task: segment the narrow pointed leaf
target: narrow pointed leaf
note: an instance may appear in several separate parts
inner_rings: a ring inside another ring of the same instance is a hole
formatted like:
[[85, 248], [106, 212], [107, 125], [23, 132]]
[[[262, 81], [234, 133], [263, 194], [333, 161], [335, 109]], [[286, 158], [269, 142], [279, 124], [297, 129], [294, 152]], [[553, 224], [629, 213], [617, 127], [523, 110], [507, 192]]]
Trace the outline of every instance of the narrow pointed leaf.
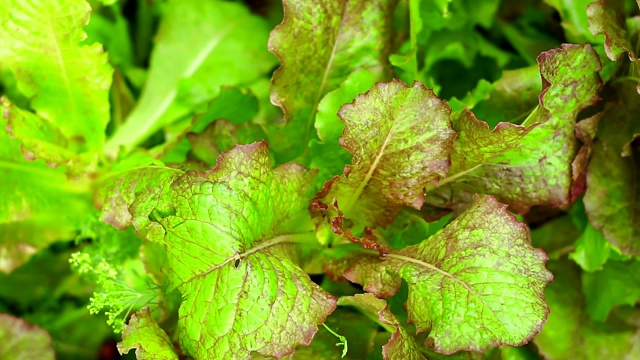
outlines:
[[297, 266], [298, 248], [295, 243], [306, 241], [314, 242], [313, 225], [307, 210], [314, 174], [295, 164], [285, 164], [272, 171], [266, 142], [237, 147], [219, 157], [217, 167], [208, 172], [190, 172], [168, 176], [166, 170], [160, 169], [156, 173], [165, 181], [155, 181], [153, 186], [146, 187], [155, 174], [148, 169], [124, 183], [135, 184], [134, 191], [114, 191], [114, 196], [127, 196], [119, 202], [128, 203], [133, 223], [139, 234], [167, 249], [167, 263], [163, 270], [169, 279], [171, 287], [177, 288], [184, 297], [180, 310], [178, 337], [183, 353], [196, 358], [250, 359], [252, 351], [264, 356], [280, 357], [293, 352], [296, 345], [309, 345], [318, 327], [335, 307], [335, 299], [312, 282], [307, 274]]
[[385, 226], [392, 222], [397, 212], [404, 206], [411, 206], [419, 210], [424, 201], [423, 190], [428, 185], [437, 183], [446, 173], [449, 167], [449, 155], [456, 133], [452, 130], [449, 118], [450, 108], [420, 83], [416, 82], [412, 87], [396, 80], [388, 83], [379, 83], [365, 95], [359, 95], [353, 103], [342, 106], [339, 115], [346, 124], [340, 144], [353, 154], [352, 164], [345, 167], [345, 175], [330, 180], [316, 197], [321, 203], [330, 204], [335, 199], [346, 218], [353, 220], [358, 224], [371, 226], [378, 225]]
[[56, 125], [67, 138], [85, 145], [88, 150], [95, 151], [101, 150], [104, 140], [105, 128], [109, 120], [109, 106], [108, 92], [111, 84], [112, 70], [107, 61], [107, 57], [100, 44], [79, 45], [86, 37], [82, 27], [88, 23], [91, 9], [85, 0], [26, 1], [2, 0], [0, 4], [0, 36], [3, 40], [3, 45], [0, 51], [0, 63], [11, 71], [15, 77], [19, 91], [28, 98], [32, 98], [31, 106], [39, 116]]
[[274, 136], [286, 137], [288, 145], [279, 150], [284, 160], [291, 159], [306, 149], [308, 141], [315, 137], [313, 124], [319, 104], [325, 94], [339, 87], [340, 83], [356, 70], [364, 68], [374, 73], [377, 80], [387, 80], [389, 68], [388, 56], [391, 52], [392, 16], [397, 0], [376, 0], [368, 1], [328, 0], [315, 1], [297, 0], [284, 0], [284, 21], [272, 31], [269, 43], [269, 49], [280, 58], [281, 66], [274, 74], [271, 91], [271, 101], [283, 109], [287, 128], [280, 131], [274, 130]]

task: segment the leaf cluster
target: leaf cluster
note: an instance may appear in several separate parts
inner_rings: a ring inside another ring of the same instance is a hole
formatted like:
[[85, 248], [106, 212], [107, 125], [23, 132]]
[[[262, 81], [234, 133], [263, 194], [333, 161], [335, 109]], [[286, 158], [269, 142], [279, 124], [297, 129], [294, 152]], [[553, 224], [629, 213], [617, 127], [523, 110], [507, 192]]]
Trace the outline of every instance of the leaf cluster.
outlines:
[[640, 298], [640, 198], [637, 175], [640, 167], [640, 2], [619, 0], [573, 1], [369, 0], [199, 1], [0, 0], [0, 172], [0, 339], [1, 359], [94, 358], [103, 344], [116, 340], [119, 354], [140, 359], [340, 359], [609, 359], [639, 357], [637, 303]]

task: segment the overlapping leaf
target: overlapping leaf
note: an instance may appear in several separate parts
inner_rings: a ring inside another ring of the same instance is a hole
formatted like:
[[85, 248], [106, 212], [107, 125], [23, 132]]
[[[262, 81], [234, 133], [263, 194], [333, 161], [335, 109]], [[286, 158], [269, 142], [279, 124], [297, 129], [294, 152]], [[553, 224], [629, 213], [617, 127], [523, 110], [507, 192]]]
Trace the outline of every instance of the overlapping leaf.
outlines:
[[588, 24], [589, 31], [594, 35], [604, 34], [605, 38], [605, 48], [607, 55], [611, 60], [616, 61], [622, 53], [627, 52], [630, 60], [634, 61], [638, 60], [634, 53], [634, 49], [630, 42], [624, 15], [624, 1], [618, 0], [600, 0], [592, 2], [587, 8]]
[[[266, 143], [256, 143], [239, 147], [221, 156], [215, 169], [204, 173], [192, 171], [182, 174], [169, 175], [165, 169], [131, 174], [113, 188], [114, 204], [127, 204], [137, 231], [151, 241], [163, 245], [167, 251], [167, 263], [164, 269], [171, 285], [182, 292], [184, 300], [180, 308], [179, 336], [182, 352], [196, 358], [248, 359], [253, 351], [264, 356], [281, 357], [292, 352], [297, 344], [309, 344], [318, 326], [335, 307], [335, 299], [309, 280], [309, 276], [296, 265], [298, 242], [315, 241], [312, 222], [306, 210], [314, 175], [296, 164], [285, 164], [272, 171]], [[151, 179], [162, 176], [160, 181]]]
[[155, 320], [151, 315], [147, 306], [133, 315], [122, 335], [124, 339], [118, 345], [118, 350], [122, 356], [127, 353], [132, 349], [136, 349], [136, 359], [141, 360], [149, 359], [150, 360], [177, 360], [178, 357], [168, 336], [158, 325]]
[[[26, 262], [32, 254], [58, 240], [70, 237], [83, 217], [92, 207], [91, 200], [88, 194], [87, 183], [81, 178], [71, 181], [67, 179], [65, 167], [51, 168], [46, 161], [67, 163], [66, 151], [54, 143], [56, 139], [61, 139], [54, 126], [47, 127], [48, 122], [39, 123], [37, 115], [21, 110], [2, 97], [0, 102], [0, 170], [2, 177], [0, 212], [0, 271], [8, 273]], [[22, 141], [12, 138], [10, 134], [22, 136]]]
[[353, 154], [352, 164], [345, 167], [344, 175], [330, 180], [316, 197], [317, 203], [332, 204], [336, 198], [339, 208], [347, 218], [361, 225], [373, 226], [378, 225], [385, 226], [392, 222], [398, 210], [406, 205], [419, 209], [424, 201], [423, 193], [425, 186], [437, 183], [447, 172], [449, 165], [449, 154], [456, 134], [451, 128], [449, 107], [421, 84], [416, 82], [412, 87], [396, 80], [388, 83], [379, 83], [365, 95], [359, 95], [353, 103], [342, 107], [339, 114], [346, 126], [340, 144]]
[[3, 40], [3, 45], [0, 51], [0, 63], [15, 75], [17, 89], [25, 96], [32, 99], [31, 106], [44, 122], [54, 123], [66, 138], [91, 151], [100, 151], [104, 141], [106, 126], [109, 120], [109, 108], [108, 93], [111, 82], [112, 71], [100, 44], [86, 45], [78, 45], [87, 37], [82, 28], [88, 22], [91, 9], [85, 0], [61, 1], [40, 1], [36, 0], [26, 1], [3, 0], [0, 4], [0, 36]]
[[600, 271], [583, 274], [583, 290], [586, 300], [586, 311], [593, 320], [605, 322], [611, 310], [620, 305], [625, 305], [634, 306], [640, 298], [640, 261], [633, 260], [623, 261], [609, 260]]
[[453, 208], [458, 204], [468, 202], [471, 194], [482, 193], [494, 195], [501, 201], [509, 204], [514, 211], [524, 213], [532, 206], [542, 204], [556, 206], [568, 203], [572, 198], [572, 163], [578, 151], [578, 146], [574, 132], [575, 121], [579, 111], [597, 101], [601, 82], [597, 72], [600, 68], [598, 56], [590, 46], [565, 45], [560, 49], [551, 50], [540, 55], [538, 59], [544, 87], [540, 97], [540, 105], [521, 126], [502, 122], [491, 131], [485, 122], [477, 120], [470, 111], [463, 112], [454, 123], [454, 128], [460, 132], [451, 156], [451, 167], [444, 182], [448, 184], [428, 195], [430, 204]]
[[623, 319], [630, 320], [638, 315], [632, 313], [622, 314], [615, 319], [610, 319], [607, 323], [591, 321], [584, 308], [585, 302], [580, 285], [580, 272], [577, 266], [568, 261], [550, 261], [547, 266], [556, 275], [553, 283], [548, 286], [545, 292], [546, 301], [551, 309], [548, 321], [534, 341], [541, 354], [547, 359], [565, 359], [588, 360], [613, 359], [634, 359], [640, 356], [638, 345], [638, 331], [637, 326], [624, 322]]
[[[393, 267], [399, 276], [406, 280], [409, 286], [409, 296], [406, 306], [410, 322], [414, 323], [419, 332], [429, 331], [428, 342], [432, 341], [436, 352], [448, 354], [461, 350], [480, 351], [488, 346], [505, 345], [519, 345], [527, 342], [538, 332], [546, 318], [548, 311], [543, 299], [543, 289], [553, 277], [544, 267], [546, 256], [543, 252], [531, 247], [526, 227], [506, 211], [506, 206], [498, 203], [493, 197], [476, 198], [467, 210], [436, 235], [418, 244], [393, 252], [382, 258], [371, 255], [364, 257], [369, 263], [382, 263], [371, 267], [368, 272], [362, 272], [351, 280], [362, 284], [377, 276], [376, 271], [386, 271]], [[353, 266], [367, 265], [365, 259]]]
[[640, 218], [640, 190], [638, 186], [638, 172], [640, 168], [640, 149], [633, 141], [633, 134], [640, 133], [640, 122], [637, 115], [640, 110], [640, 98], [633, 87], [627, 84], [617, 88], [618, 102], [602, 115], [593, 147], [590, 161], [587, 170], [587, 190], [584, 198], [585, 208], [590, 221], [595, 229], [603, 232], [605, 238], [627, 255], [640, 255]]
[[269, 71], [277, 60], [265, 48], [268, 35], [268, 29], [265, 21], [254, 15], [242, 4], [217, 0], [212, 1], [186, 0], [169, 2], [159, 29], [150, 62], [150, 69], [143, 92], [135, 108], [107, 144], [105, 150], [109, 153], [116, 153], [120, 145], [129, 150], [154, 132], [180, 118], [189, 115], [196, 108], [205, 104], [219, 92], [222, 85], [238, 85], [250, 83]]
[[342, 297], [339, 299], [338, 304], [344, 306], [353, 306], [360, 309], [364, 312], [378, 317], [380, 323], [392, 333], [391, 338], [382, 348], [383, 358], [386, 360], [398, 360], [402, 359], [413, 360], [424, 360], [425, 358], [421, 353], [418, 346], [406, 329], [402, 326], [389, 309], [386, 301], [377, 298], [371, 294], [357, 294], [359, 295]]
[[392, 16], [397, 0], [381, 0], [363, 1], [335, 0], [309, 1], [303, 0], [284, 0], [284, 21], [272, 31], [269, 43], [269, 49], [280, 58], [281, 66], [275, 73], [272, 81], [271, 101], [283, 109], [287, 126], [283, 129], [272, 129], [271, 141], [283, 160], [289, 160], [299, 155], [306, 149], [308, 141], [315, 137], [313, 133], [313, 126], [318, 106], [324, 95], [337, 88], [354, 71], [363, 68], [373, 73], [376, 80], [384, 80], [388, 78]]

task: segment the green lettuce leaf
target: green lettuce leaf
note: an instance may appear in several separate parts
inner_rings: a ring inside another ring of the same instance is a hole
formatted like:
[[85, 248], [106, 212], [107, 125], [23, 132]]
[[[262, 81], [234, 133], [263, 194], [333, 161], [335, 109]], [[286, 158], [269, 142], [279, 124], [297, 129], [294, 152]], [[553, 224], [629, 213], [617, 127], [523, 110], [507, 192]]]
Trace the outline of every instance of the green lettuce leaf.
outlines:
[[139, 100], [125, 122], [106, 143], [105, 150], [108, 154], [116, 153], [121, 145], [129, 150], [155, 132], [165, 126], [192, 113], [194, 109], [204, 105], [218, 94], [222, 85], [237, 85], [251, 83], [267, 73], [275, 63], [276, 58], [268, 52], [264, 45], [267, 41], [268, 29], [265, 21], [254, 15], [242, 4], [220, 1], [183, 0], [169, 2], [159, 28], [150, 61], [150, 66], [146, 84]]
[[[406, 305], [410, 323], [415, 324], [418, 332], [430, 331], [426, 342], [432, 343], [436, 352], [450, 354], [460, 350], [481, 351], [488, 346], [513, 345], [522, 345], [538, 333], [549, 312], [543, 298], [544, 287], [552, 280], [552, 275], [543, 267], [547, 258], [543, 251], [531, 247], [526, 226], [520, 223], [506, 210], [506, 206], [489, 196], [483, 198], [477, 197], [468, 209], [436, 235], [416, 245], [406, 247], [399, 251], [391, 251], [383, 257], [371, 255], [361, 257], [352, 267], [369, 266], [369, 271], [360, 271], [357, 276], [351, 276], [353, 269], [348, 269], [345, 274], [350, 280], [362, 284], [377, 276], [377, 272], [387, 272], [392, 269], [409, 284], [409, 295]], [[368, 289], [376, 294], [377, 288]]]
[[356, 294], [358, 295], [341, 297], [338, 301], [338, 305], [345, 306], [353, 306], [364, 312], [377, 317], [380, 324], [392, 334], [390, 339], [382, 348], [383, 359], [388, 360], [398, 359], [417, 360], [424, 360], [425, 358], [421, 353], [419, 347], [414, 340], [410, 333], [403, 327], [390, 310], [386, 301], [377, 298], [371, 294]]
[[447, 172], [449, 165], [449, 155], [456, 133], [452, 130], [449, 118], [450, 108], [419, 82], [410, 87], [397, 80], [388, 83], [379, 83], [365, 95], [359, 95], [353, 103], [342, 106], [339, 115], [346, 124], [340, 144], [353, 154], [352, 165], [347, 165], [343, 175], [328, 181], [315, 199], [319, 204], [333, 204], [336, 198], [339, 208], [347, 219], [354, 221], [357, 225], [386, 226], [393, 221], [397, 212], [405, 205], [420, 209], [424, 201], [423, 190], [428, 185], [437, 183]]
[[1, 341], [0, 350], [0, 358], [8, 360], [32, 359], [55, 360], [56, 356], [51, 344], [51, 337], [45, 330], [26, 321], [7, 314], [0, 314], [0, 337]]
[[319, 103], [327, 93], [338, 88], [350, 74], [358, 69], [366, 69], [374, 74], [377, 81], [388, 80], [392, 17], [397, 0], [378, 0], [366, 1], [328, 0], [317, 1], [295, 0], [284, 0], [284, 21], [272, 31], [269, 43], [269, 49], [280, 58], [281, 66], [274, 74], [272, 81], [271, 101], [283, 109], [286, 126], [284, 129], [275, 128], [271, 130], [271, 142], [275, 148], [279, 161], [288, 161], [306, 152], [308, 142], [315, 137], [313, 130]]
[[266, 356], [280, 357], [292, 353], [297, 344], [309, 345], [318, 327], [335, 308], [335, 298], [310, 281], [309, 276], [295, 264], [299, 256], [295, 243], [306, 242], [314, 243], [313, 224], [307, 210], [314, 174], [295, 164], [286, 164], [272, 170], [267, 146], [265, 142], [242, 146], [220, 156], [217, 166], [209, 172], [190, 171], [185, 173], [164, 168], [149, 168], [130, 174], [122, 181], [115, 183], [108, 203], [130, 212], [129, 219], [113, 217], [107, 207], [106, 218], [119, 226], [132, 223], [141, 236], [166, 248], [167, 258], [163, 271], [169, 279], [170, 287], [178, 289], [183, 296], [178, 325], [178, 337], [183, 353], [196, 358], [248, 359], [253, 352]]
[[552, 359], [597, 360], [604, 359], [634, 359], [640, 356], [637, 340], [640, 334], [636, 325], [626, 323], [624, 319], [637, 318], [638, 314], [621, 314], [605, 323], [590, 320], [585, 309], [585, 301], [580, 284], [580, 268], [571, 262], [566, 260], [548, 262], [547, 266], [555, 275], [554, 281], [546, 288], [545, 297], [550, 309], [550, 315], [540, 334], [533, 340], [543, 358]]
[[502, 122], [491, 131], [486, 122], [479, 121], [470, 111], [463, 111], [454, 122], [454, 128], [461, 133], [456, 141], [454, 150], [451, 154], [451, 166], [446, 178], [440, 183], [440, 188], [428, 195], [429, 203], [441, 207], [456, 207], [469, 201], [474, 193], [491, 194], [510, 206], [514, 212], [526, 213], [532, 205], [544, 205], [559, 206], [572, 201], [572, 163], [578, 151], [578, 145], [574, 130], [576, 118], [580, 110], [597, 102], [601, 81], [597, 73], [600, 68], [598, 56], [590, 46], [564, 45], [561, 49], [554, 49], [540, 55], [538, 59], [544, 87], [540, 97], [540, 105], [521, 126]]
[[358, 69], [350, 74], [342, 83], [339, 88], [327, 93], [318, 104], [315, 126], [320, 140], [314, 139], [310, 140], [309, 149], [312, 156], [310, 166], [320, 169], [317, 182], [319, 188], [328, 180], [343, 170], [345, 165], [351, 161], [351, 154], [341, 146], [339, 141], [344, 129], [344, 124], [338, 115], [340, 108], [345, 104], [352, 102], [358, 94], [363, 94], [375, 85], [376, 74], [367, 69]]
[[[638, 181], [637, 175], [640, 168], [640, 148], [632, 143], [633, 135], [640, 133], [640, 121], [637, 116], [640, 111], [640, 96], [636, 93], [633, 84], [626, 83], [616, 88], [618, 100], [601, 117], [587, 170], [587, 188], [584, 198], [585, 209], [593, 227], [604, 234], [605, 238], [626, 255], [640, 255], [640, 218], [640, 190], [637, 185]], [[629, 154], [623, 156], [626, 147]]]
[[604, 322], [613, 308], [620, 305], [628, 305], [633, 306], [640, 298], [640, 261], [635, 260], [625, 261], [620, 261], [610, 260], [604, 266], [602, 270], [590, 273], [583, 273], [582, 279], [583, 289], [586, 301], [586, 310], [590, 317], [595, 320]]
[[[51, 167], [52, 164], [66, 163], [71, 160], [65, 156], [69, 153], [54, 143], [60, 138], [55, 126], [47, 127], [47, 120], [40, 123], [35, 114], [21, 110], [11, 103], [4, 97], [0, 97], [0, 130], [0, 169], [2, 176], [0, 211], [0, 271], [9, 273], [27, 261], [31, 255], [55, 241], [71, 237], [87, 213], [91, 211], [92, 206], [87, 178], [80, 175], [69, 181], [67, 174], [69, 168], [65, 166]], [[10, 133], [22, 135], [26, 142], [11, 137]]]
[[168, 336], [158, 325], [155, 320], [151, 315], [147, 306], [132, 316], [122, 335], [123, 340], [117, 345], [119, 353], [123, 355], [127, 353], [132, 349], [136, 349], [136, 359], [141, 360], [149, 359], [150, 360], [177, 360], [178, 356], [175, 352], [172, 344]]
[[577, 263], [584, 271], [591, 272], [601, 270], [603, 265], [606, 263], [612, 250], [611, 244], [605, 239], [603, 234], [592, 227], [591, 224], [588, 223], [583, 233], [577, 240], [575, 244], [575, 248], [573, 252], [569, 254], [569, 257]]
[[0, 63], [12, 72], [15, 77], [18, 90], [25, 96], [31, 99], [31, 108], [46, 122], [53, 123], [66, 138], [89, 151], [97, 152], [102, 149], [105, 135], [104, 131], [109, 120], [109, 102], [108, 95], [112, 77], [112, 70], [100, 44], [79, 45], [86, 37], [82, 27], [88, 23], [91, 9], [85, 0], [27, 1], [1, 0], [0, 5], [0, 36], [3, 40], [3, 45], [0, 51]]

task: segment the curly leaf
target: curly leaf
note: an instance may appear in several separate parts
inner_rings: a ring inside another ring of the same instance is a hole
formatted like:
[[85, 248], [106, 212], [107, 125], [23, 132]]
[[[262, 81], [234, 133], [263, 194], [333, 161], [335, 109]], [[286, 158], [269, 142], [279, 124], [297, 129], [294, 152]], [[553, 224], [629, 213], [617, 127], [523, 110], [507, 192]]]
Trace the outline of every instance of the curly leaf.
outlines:
[[[271, 101], [283, 109], [287, 127], [282, 130], [274, 130], [273, 137], [286, 137], [287, 148], [280, 149], [279, 153], [288, 160], [301, 153], [313, 137], [313, 126], [320, 101], [329, 92], [338, 88], [342, 82], [353, 72], [359, 69], [368, 69], [379, 80], [387, 80], [389, 67], [388, 58], [391, 52], [392, 16], [397, 0], [381, 0], [363, 1], [333, 0], [312, 1], [300, 0], [284, 0], [284, 21], [272, 31], [269, 42], [269, 49], [280, 58], [281, 66], [273, 75], [271, 94]], [[275, 145], [280, 142], [272, 141]]]
[[[113, 196], [122, 198], [114, 203], [127, 203], [138, 233], [166, 248], [168, 261], [163, 269], [172, 287], [179, 289], [184, 297], [180, 310], [178, 337], [183, 353], [196, 358], [250, 359], [252, 351], [264, 356], [280, 357], [292, 353], [297, 344], [309, 345], [318, 327], [335, 308], [336, 299], [312, 282], [307, 274], [296, 265], [298, 254], [296, 243], [315, 240], [312, 223], [306, 208], [315, 174], [295, 164], [286, 164], [272, 170], [267, 146], [265, 142], [242, 146], [220, 156], [216, 168], [207, 172], [170, 173], [165, 169], [147, 169], [138, 174], [130, 174], [128, 180], [121, 183], [135, 186], [114, 187]], [[155, 182], [151, 187], [146, 186], [150, 180]], [[162, 182], [153, 177], [163, 177]]]
[[622, 53], [627, 52], [630, 60], [636, 60], [626, 27], [624, 9], [624, 1], [618, 0], [598, 0], [590, 4], [587, 8], [587, 13], [589, 26], [589, 31], [594, 35], [604, 34], [605, 38], [605, 51], [610, 60], [617, 61]]
[[[416, 245], [392, 252], [381, 258], [371, 255], [366, 258], [371, 262], [382, 262], [380, 266], [370, 266], [369, 275], [361, 271], [357, 283], [363, 283], [378, 276], [375, 271], [388, 271], [391, 267], [409, 284], [409, 295], [406, 306], [410, 322], [415, 324], [418, 332], [429, 331], [428, 342], [432, 341], [437, 352], [449, 354], [462, 350], [481, 351], [488, 346], [519, 345], [526, 343], [539, 331], [549, 312], [543, 298], [544, 287], [552, 280], [552, 275], [543, 267], [547, 258], [543, 251], [532, 248], [526, 226], [518, 222], [515, 217], [506, 211], [506, 206], [497, 202], [492, 196], [476, 198], [469, 208], [436, 235]], [[362, 260], [354, 266], [366, 266], [366, 261]]]
[[119, 353], [123, 356], [132, 349], [136, 349], [135, 355], [138, 360], [177, 360], [178, 357], [168, 336], [158, 325], [155, 320], [151, 315], [147, 306], [132, 316], [122, 335], [123, 339], [117, 346]]
[[88, 23], [91, 9], [85, 0], [59, 0], [51, 1], [31, 0], [27, 1], [1, 0], [0, 5], [0, 36], [3, 40], [3, 45], [0, 51], [0, 63], [12, 72], [16, 79], [18, 90], [28, 98], [32, 98], [31, 106], [37, 114], [49, 122], [55, 123], [66, 137], [83, 144], [91, 151], [101, 151], [104, 140], [105, 129], [110, 117], [108, 96], [112, 77], [112, 69], [107, 62], [107, 57], [100, 44], [79, 45], [86, 37], [82, 27]]
[[316, 195], [316, 202], [330, 205], [335, 198], [345, 217], [359, 224], [370, 226], [376, 225], [385, 226], [392, 222], [397, 212], [404, 206], [411, 206], [419, 210], [424, 201], [424, 186], [437, 183], [446, 173], [449, 167], [449, 154], [456, 134], [451, 128], [449, 107], [421, 84], [417, 82], [411, 87], [397, 80], [387, 83], [379, 83], [366, 94], [358, 96], [354, 102], [343, 106], [338, 114], [346, 124], [340, 144], [353, 154], [352, 164], [345, 167], [344, 175], [328, 181], [322, 191]]
[[544, 204], [554, 206], [566, 204], [576, 195], [572, 193], [572, 163], [578, 151], [575, 133], [575, 120], [580, 110], [595, 103], [599, 98], [598, 93], [601, 83], [598, 73], [600, 66], [598, 56], [591, 46], [563, 45], [562, 49], [554, 49], [541, 54], [538, 58], [543, 84], [539, 106], [522, 125], [499, 123], [492, 131], [484, 121], [479, 120], [469, 111], [464, 111], [454, 123], [454, 128], [460, 132], [451, 155], [451, 167], [445, 179], [441, 183], [442, 187], [428, 195], [430, 204], [445, 207], [455, 207], [462, 203], [469, 202], [474, 192], [493, 195], [519, 213], [526, 213], [531, 206]]

